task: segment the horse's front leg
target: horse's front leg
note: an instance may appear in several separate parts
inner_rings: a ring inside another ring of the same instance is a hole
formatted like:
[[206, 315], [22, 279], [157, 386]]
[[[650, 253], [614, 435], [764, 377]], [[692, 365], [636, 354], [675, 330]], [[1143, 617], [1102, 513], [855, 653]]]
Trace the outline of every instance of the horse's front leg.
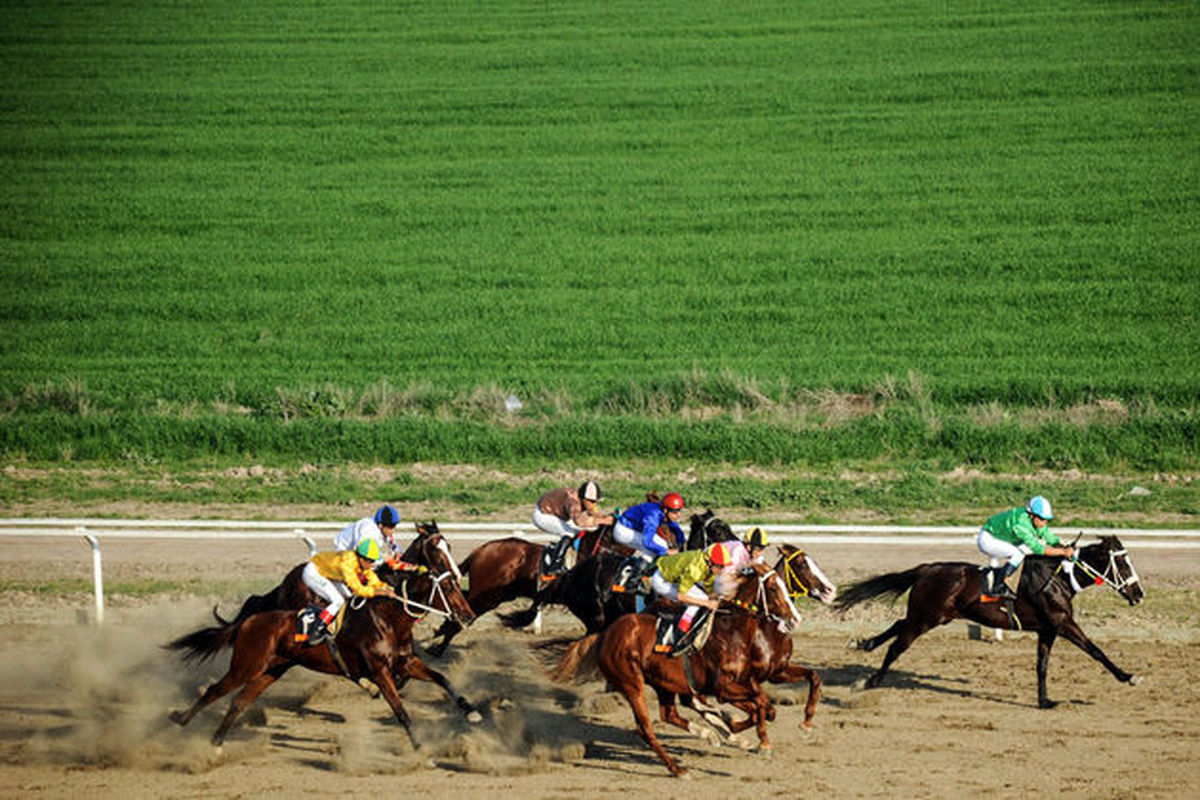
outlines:
[[1073, 620], [1068, 620], [1057, 629], [1063, 637], [1077, 646], [1098, 661], [1119, 681], [1135, 685], [1141, 682], [1141, 678], [1133, 674], [1126, 672], [1115, 665], [1090, 639]]
[[428, 666], [415, 655], [410, 655], [399, 669], [403, 674], [416, 679], [435, 683], [443, 689], [466, 715], [467, 720], [472, 723], [478, 723], [482, 721], [482, 716], [470, 702], [455, 689], [444, 675]]
[[432, 656], [439, 659], [444, 653], [455, 636], [463, 630], [463, 626], [452, 617], [448, 617], [434, 633], [434, 639], [441, 637], [440, 641], [435, 641], [426, 647], [426, 651]]
[[772, 681], [776, 683], [799, 683], [806, 680], [809, 685], [809, 692], [805, 707], [805, 716], [802, 726], [804, 730], [812, 730], [812, 721], [820, 694], [821, 680], [819, 674], [814, 670], [790, 662]]
[[410, 718], [401, 701], [398, 689], [391, 673], [386, 667], [379, 666], [373, 670], [373, 680], [388, 703], [397, 719], [409, 738], [414, 750], [420, 750], [420, 745], [413, 733]]
[[1053, 708], [1058, 704], [1048, 698], [1047, 687], [1047, 675], [1050, 652], [1057, 635], [1057, 631], [1051, 627], [1038, 631], [1037, 667], [1036, 665], [1038, 700], [1038, 708], [1047, 709]]

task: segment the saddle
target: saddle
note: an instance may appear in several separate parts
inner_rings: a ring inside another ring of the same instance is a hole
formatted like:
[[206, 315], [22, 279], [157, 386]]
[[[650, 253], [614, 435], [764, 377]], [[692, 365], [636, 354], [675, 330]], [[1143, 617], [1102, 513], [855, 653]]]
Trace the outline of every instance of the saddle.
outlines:
[[[1001, 587], [993, 582], [997, 580], [1003, 580], [992, 567], [981, 567], [980, 585], [980, 603], [997, 603], [1004, 612], [1011, 630], [1021, 630], [1022, 626], [1015, 612], [1015, 597], [1007, 596], [1000, 596]], [[1018, 591], [1012, 594], [1018, 594], [1025, 577], [1024, 563], [1015, 571], [1016, 580], [1012, 582], [1018, 587]]]
[[686, 608], [663, 610], [661, 605], [656, 620], [656, 632], [654, 652], [672, 657], [680, 657], [699, 650], [703, 647], [711, 633], [714, 616], [708, 608], [699, 608], [687, 632], [679, 631], [678, 625]]

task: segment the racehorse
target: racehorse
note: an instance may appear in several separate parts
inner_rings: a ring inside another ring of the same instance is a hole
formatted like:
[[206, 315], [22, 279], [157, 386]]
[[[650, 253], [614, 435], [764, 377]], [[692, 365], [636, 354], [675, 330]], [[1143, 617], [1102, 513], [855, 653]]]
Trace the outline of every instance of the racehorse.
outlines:
[[[1144, 593], [1125, 546], [1114, 536], [1102, 536], [1100, 541], [1078, 549], [1075, 563], [1057, 558], [1027, 556], [1010, 617], [999, 601], [981, 602], [981, 569], [975, 564], [952, 562], [927, 563], [903, 572], [878, 575], [852, 586], [835, 604], [840, 610], [881, 595], [897, 596], [909, 589], [906, 616], [876, 636], [855, 642], [859, 650], [871, 651], [894, 637], [880, 668], [865, 680], [865, 689], [878, 686], [894, 660], [922, 634], [935, 627], [961, 617], [995, 628], [1012, 628], [1014, 619], [1020, 629], [1038, 632], [1037, 666], [1038, 706], [1045, 709], [1057, 705], [1047, 697], [1046, 676], [1051, 648], [1059, 634], [1101, 663], [1119, 681], [1136, 685], [1141, 679], [1120, 669], [1088, 638], [1073, 618], [1072, 598], [1086, 586], [1104, 584], [1116, 590], [1132, 606], [1142, 601]], [[1087, 575], [1084, 584], [1077, 581], [1076, 572]]]
[[[412, 627], [423, 616], [424, 606], [414, 613], [411, 604], [400, 598], [377, 597], [366, 599], [358, 609], [354, 601], [349, 602], [342, 625], [331, 644], [312, 646], [295, 642], [296, 619], [293, 609], [259, 612], [220, 629], [204, 629], [174, 640], [167, 647], [183, 651], [184, 661], [204, 661], [231, 644], [233, 651], [228, 672], [214, 684], [185, 712], [172, 712], [169, 719], [184, 726], [202, 709], [235, 689], [241, 688], [211, 739], [215, 745], [220, 745], [240, 713], [267, 688], [295, 665], [315, 671], [343, 676], [356, 682], [367, 678], [379, 688], [416, 750], [420, 748], [411, 729], [411, 721], [401, 702], [399, 691], [411, 677], [440, 685], [473, 723], [481, 718], [470, 702], [456, 691], [445, 676], [425, 665], [413, 652]], [[439, 579], [430, 572], [408, 580], [409, 591], [437, 598], [438, 611], [467, 620], [473, 615], [456, 583], [451, 583], [455, 591], [438, 590]], [[203, 635], [212, 630], [219, 631], [220, 636]]]
[[[522, 628], [532, 623], [544, 604], [564, 605], [585, 627], [589, 634], [604, 630], [616, 617], [639, 610], [635, 595], [631, 593], [612, 593], [611, 588], [618, 570], [630, 550], [612, 542], [611, 537], [596, 536], [596, 546], [588, 548], [593, 557], [577, 562], [575, 566], [537, 594], [528, 608], [500, 615], [501, 623], [509, 628]], [[711, 509], [690, 518], [690, 529], [686, 549], [698, 549], [719, 541], [726, 541], [734, 537], [729, 525], [714, 515]], [[585, 540], [580, 550], [589, 543]]]
[[[253, 614], [276, 610], [299, 610], [311, 605], [323, 605], [324, 601], [309, 589], [302, 579], [302, 573], [308, 561], [293, 567], [277, 587], [262, 595], [253, 595], [245, 601], [233, 619], [225, 620], [213, 609], [218, 626], [201, 629], [188, 636], [193, 645], [203, 642], [220, 643], [221, 648], [232, 645], [232, 629]], [[436, 594], [462, 596], [459, 584], [461, 574], [451, 554], [449, 544], [439, 530], [436, 521], [416, 525], [418, 535], [400, 557], [404, 561], [425, 566], [433, 577], [424, 606], [432, 609]], [[375, 572], [382, 580], [407, 597], [410, 590], [410, 573], [395, 571], [385, 563], [376, 567]], [[461, 606], [456, 601], [447, 600], [442, 606], [450, 609], [451, 603], [461, 611], [450, 617], [459, 619], [457, 624], [468, 625], [475, 619], [473, 615], [460, 612], [471, 609], [464, 599]], [[420, 601], [408, 597], [410, 605], [417, 605]]]
[[[686, 772], [665, 750], [655, 737], [643, 690], [648, 682], [655, 690], [662, 720], [689, 731], [689, 723], [678, 714], [676, 699], [695, 710], [696, 695], [712, 696], [747, 712], [747, 720], [729, 725], [734, 732], [755, 726], [761, 750], [770, 749], [765, 726], [776, 714], [760, 685], [765, 681], [777, 683], [810, 682], [803, 726], [811, 728], [821, 681], [816, 672], [790, 663], [791, 645], [790, 631], [800, 620], [781, 574], [762, 564], [752, 564], [742, 577], [731, 604], [722, 606], [716, 613], [708, 639], [698, 652], [678, 657], [654, 652], [657, 620], [650, 614], [627, 614], [617, 619], [606, 631], [584, 637], [569, 648], [554, 675], [557, 681], [571, 680], [593, 659], [610, 684], [624, 695], [633, 712], [640, 735], [675, 776]], [[814, 579], [814, 572], [796, 569], [796, 580]], [[805, 591], [817, 590], [816, 582]]]
[[714, 543], [726, 541], [736, 538], [729, 525], [715, 515], [710, 508], [701, 514], [692, 516], [690, 530], [685, 549], [690, 550], [702, 549]]

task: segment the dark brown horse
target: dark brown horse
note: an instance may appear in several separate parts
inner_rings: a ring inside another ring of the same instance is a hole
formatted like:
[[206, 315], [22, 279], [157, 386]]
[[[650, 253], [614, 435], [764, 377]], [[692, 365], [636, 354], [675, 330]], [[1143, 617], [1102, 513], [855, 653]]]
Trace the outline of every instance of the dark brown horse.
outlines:
[[[451, 554], [449, 544], [439, 531], [436, 521], [417, 524], [418, 537], [403, 552], [402, 561], [426, 566], [432, 581], [420, 585], [428, 588], [417, 591], [409, 573], [394, 571], [384, 563], [375, 569], [376, 574], [395, 589], [414, 611], [424, 609], [444, 615], [440, 609], [458, 609], [448, 617], [461, 627], [471, 624], [475, 618], [462, 594], [459, 583], [461, 576]], [[302, 579], [302, 573], [308, 562], [304, 562], [291, 569], [279, 585], [265, 595], [254, 595], [247, 599], [232, 620], [225, 620], [213, 610], [218, 626], [199, 629], [188, 636], [189, 647], [205, 649], [211, 646], [220, 649], [232, 645], [235, 627], [254, 614], [279, 610], [297, 611], [311, 605], [324, 605], [324, 601], [309, 589]]]
[[[322, 605], [322, 600], [313, 593], [302, 580], [302, 573], [308, 561], [292, 568], [277, 587], [262, 595], [253, 595], [244, 602], [236, 615], [230, 620], [222, 619], [214, 606], [213, 615], [221, 626], [236, 624], [253, 614], [271, 610], [292, 609], [298, 610], [310, 605]], [[400, 557], [404, 561], [425, 566], [440, 579], [439, 584], [450, 576], [455, 583], [462, 579], [450, 550], [449, 544], [440, 532], [436, 521], [416, 524], [417, 536]], [[382, 580], [395, 585], [406, 573], [396, 573], [384, 563], [375, 569]]]
[[[367, 678], [379, 688], [415, 748], [419, 748], [398, 692], [410, 678], [438, 683], [474, 723], [480, 720], [479, 714], [443, 675], [425, 665], [413, 652], [412, 627], [424, 612], [415, 612], [401, 600], [379, 597], [368, 599], [357, 609], [352, 601], [334, 641], [336, 651], [329, 645], [310, 646], [294, 642], [296, 622], [293, 610], [280, 610], [257, 613], [220, 629], [217, 637], [206, 634], [215, 629], [203, 629], [175, 640], [167, 646], [183, 652], [185, 661], [204, 661], [228, 645], [234, 647], [229, 670], [185, 712], [171, 712], [170, 719], [185, 726], [200, 710], [229, 693], [240, 688], [211, 740], [219, 746], [241, 712], [273, 683], [295, 665], [319, 672], [341, 675], [355, 681]], [[472, 613], [460, 591], [436, 591], [437, 578], [431, 573], [408, 580], [410, 594], [435, 597], [443, 613], [467, 619]]]
[[[1073, 618], [1072, 599], [1076, 593], [1093, 584], [1106, 584], [1120, 593], [1131, 606], [1140, 602], [1145, 594], [1125, 548], [1115, 536], [1103, 536], [1099, 542], [1080, 548], [1073, 568], [1061, 558], [1027, 556], [1012, 611], [1020, 629], [1038, 632], [1037, 675], [1039, 706], [1047, 709], [1057, 705], [1047, 697], [1046, 676], [1051, 648], [1059, 634], [1097, 660], [1121, 682], [1136, 684], [1141, 679], [1116, 667], [1087, 636]], [[995, 628], [1007, 629], [1015, 627], [1000, 602], [981, 602], [981, 570], [976, 564], [943, 562], [921, 565], [906, 571], [875, 576], [851, 587], [835, 604], [840, 610], [879, 596], [896, 597], [909, 590], [906, 616], [876, 636], [855, 643], [860, 650], [869, 651], [894, 638], [879, 669], [865, 680], [864, 689], [878, 686], [892, 663], [924, 632], [961, 617]]]
[[556, 680], [572, 680], [592, 658], [612, 686], [624, 695], [633, 712], [641, 737], [655, 752], [674, 776], [686, 772], [664, 749], [655, 737], [644, 693], [646, 683], [654, 687], [663, 721], [690, 731], [689, 723], [678, 714], [676, 698], [693, 708], [696, 695], [711, 696], [747, 712], [747, 720], [730, 725], [736, 731], [755, 726], [761, 748], [770, 749], [765, 726], [774, 716], [774, 709], [761, 688], [764, 681], [783, 683], [808, 681], [810, 686], [804, 725], [810, 728], [821, 682], [816, 672], [788, 662], [791, 652], [790, 630], [800, 620], [779, 572], [757, 563], [744, 574], [731, 604], [723, 605], [713, 620], [711, 633], [700, 651], [677, 658], [654, 652], [657, 619], [649, 614], [627, 614], [617, 619], [605, 632], [584, 637], [567, 651], [556, 672]]

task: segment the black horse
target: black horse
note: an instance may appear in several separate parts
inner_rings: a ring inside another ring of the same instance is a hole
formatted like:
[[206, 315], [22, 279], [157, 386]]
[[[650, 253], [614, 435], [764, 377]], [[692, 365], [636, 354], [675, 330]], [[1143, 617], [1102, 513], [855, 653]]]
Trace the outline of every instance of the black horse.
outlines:
[[858, 649], [869, 651], [894, 638], [879, 669], [865, 680], [865, 689], [879, 685], [893, 661], [923, 633], [960, 617], [996, 628], [1036, 631], [1038, 635], [1037, 675], [1039, 708], [1053, 708], [1056, 704], [1047, 697], [1046, 678], [1050, 650], [1059, 634], [1082, 649], [1108, 669], [1119, 681], [1136, 685], [1141, 679], [1118, 668], [1087, 636], [1073, 618], [1072, 599], [1076, 593], [1092, 584], [1108, 584], [1132, 605], [1138, 604], [1145, 595], [1126, 549], [1115, 536], [1103, 536], [1100, 541], [1080, 548], [1074, 565], [1060, 558], [1027, 556], [1011, 613], [998, 601], [984, 602], [981, 597], [981, 569], [975, 564], [952, 562], [927, 563], [905, 571], [876, 576], [851, 586], [834, 605], [841, 610], [879, 596], [896, 597], [910, 589], [906, 616], [878, 635], [855, 642]]
[[701, 549], [715, 543], [726, 541], [736, 538], [729, 525], [715, 515], [713, 510], [709, 509], [701, 514], [691, 516], [690, 530], [686, 545], [687, 550]]

